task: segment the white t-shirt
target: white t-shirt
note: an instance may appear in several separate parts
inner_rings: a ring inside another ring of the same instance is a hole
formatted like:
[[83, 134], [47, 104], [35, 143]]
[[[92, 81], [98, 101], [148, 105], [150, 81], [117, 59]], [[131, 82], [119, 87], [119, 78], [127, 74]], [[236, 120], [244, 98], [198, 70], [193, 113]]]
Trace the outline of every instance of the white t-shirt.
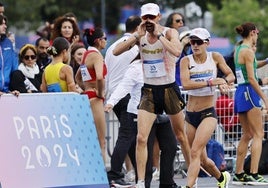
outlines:
[[109, 99], [111, 92], [113, 92], [122, 79], [129, 65], [137, 55], [139, 53], [139, 49], [137, 45], [133, 46], [132, 48], [121, 54], [117, 56], [113, 55], [113, 52], [112, 52], [117, 44], [124, 41], [128, 39], [131, 35], [130, 33], [125, 33], [124, 36], [119, 39], [110, 46], [107, 50], [105, 56], [105, 62], [107, 69], [107, 74], [105, 78], [106, 82], [106, 99]]

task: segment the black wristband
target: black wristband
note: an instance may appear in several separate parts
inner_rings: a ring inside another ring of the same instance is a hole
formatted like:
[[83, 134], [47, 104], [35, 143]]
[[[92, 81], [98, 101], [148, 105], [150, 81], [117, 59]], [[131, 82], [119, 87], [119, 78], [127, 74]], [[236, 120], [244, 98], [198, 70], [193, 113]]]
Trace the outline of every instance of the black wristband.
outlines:
[[229, 84], [228, 80], [224, 77], [223, 79], [225, 80], [227, 84]]
[[258, 83], [260, 86], [264, 86], [263, 85], [262, 79], [258, 78]]
[[139, 38], [138, 34], [133, 34], [133, 35], [138, 42]]
[[162, 35], [164, 37], [163, 33], [161, 33], [157, 35], [157, 39], [159, 40]]

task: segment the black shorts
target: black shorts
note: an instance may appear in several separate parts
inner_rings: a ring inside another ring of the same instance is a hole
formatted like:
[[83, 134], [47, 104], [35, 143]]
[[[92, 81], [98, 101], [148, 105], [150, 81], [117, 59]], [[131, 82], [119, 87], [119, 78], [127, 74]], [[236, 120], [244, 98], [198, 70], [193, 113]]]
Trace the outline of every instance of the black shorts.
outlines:
[[217, 115], [214, 107], [210, 107], [212, 108], [208, 108], [198, 112], [192, 112], [186, 111], [185, 120], [187, 122], [192, 125], [196, 128], [198, 128], [199, 124], [203, 121], [202, 120], [208, 117], [215, 117], [213, 118], [217, 119]]

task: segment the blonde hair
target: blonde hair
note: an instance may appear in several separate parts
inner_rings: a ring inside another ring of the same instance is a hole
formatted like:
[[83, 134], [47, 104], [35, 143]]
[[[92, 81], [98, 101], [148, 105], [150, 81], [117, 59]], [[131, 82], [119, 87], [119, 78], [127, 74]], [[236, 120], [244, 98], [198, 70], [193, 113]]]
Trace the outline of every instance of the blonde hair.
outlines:
[[19, 56], [20, 62], [21, 62], [27, 50], [30, 49], [34, 52], [35, 55], [37, 55], [37, 50], [35, 46], [31, 44], [26, 44], [22, 46], [19, 52]]

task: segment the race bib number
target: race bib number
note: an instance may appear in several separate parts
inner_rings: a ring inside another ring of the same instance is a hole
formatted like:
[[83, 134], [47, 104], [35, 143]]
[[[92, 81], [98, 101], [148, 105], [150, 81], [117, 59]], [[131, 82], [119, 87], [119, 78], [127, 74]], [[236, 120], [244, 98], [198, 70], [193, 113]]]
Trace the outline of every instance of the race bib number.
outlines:
[[144, 63], [144, 73], [146, 78], [148, 78], [161, 77], [166, 75], [166, 72], [164, 63], [162, 59], [158, 59], [160, 60], [151, 60], [142, 62]]
[[237, 68], [236, 71], [237, 83], [240, 84], [245, 83], [245, 81], [241, 68]]
[[91, 77], [89, 72], [88, 71], [87, 67], [85, 65], [81, 65], [80, 67], [82, 79], [84, 81], [88, 81], [92, 79], [92, 77]]

